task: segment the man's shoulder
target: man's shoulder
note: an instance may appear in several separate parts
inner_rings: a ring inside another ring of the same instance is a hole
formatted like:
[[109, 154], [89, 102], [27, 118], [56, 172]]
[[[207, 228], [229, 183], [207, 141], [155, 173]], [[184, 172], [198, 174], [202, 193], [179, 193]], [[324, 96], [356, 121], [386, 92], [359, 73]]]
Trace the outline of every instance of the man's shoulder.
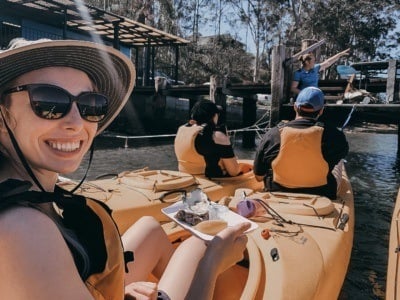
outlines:
[[342, 139], [346, 140], [346, 137], [344, 132], [335, 126], [329, 123], [324, 126], [324, 135], [329, 138], [336, 140], [339, 137], [344, 138]]
[[342, 130], [341, 130], [336, 126], [328, 122], [326, 123], [324, 123], [324, 127], [327, 131], [338, 132], [342, 134], [344, 134]]
[[315, 122], [305, 118], [298, 118], [296, 119], [284, 122], [280, 125], [280, 128], [287, 127], [302, 128], [309, 127], [315, 125]]
[[265, 132], [261, 141], [261, 144], [270, 143], [270, 142], [275, 140], [280, 137], [280, 124], [282, 123], [280, 123], [273, 127], [272, 127]]

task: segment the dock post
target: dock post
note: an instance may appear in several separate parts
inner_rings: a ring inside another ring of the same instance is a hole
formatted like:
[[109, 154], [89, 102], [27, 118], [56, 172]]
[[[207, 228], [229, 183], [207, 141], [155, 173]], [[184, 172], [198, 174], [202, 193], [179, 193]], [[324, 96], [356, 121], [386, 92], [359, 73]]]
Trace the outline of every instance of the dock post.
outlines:
[[199, 96], [193, 96], [189, 98], [189, 106], [187, 118], [190, 119], [191, 119], [191, 112], [193, 107], [197, 101], [201, 99], [201, 97]]
[[226, 84], [223, 77], [216, 75], [212, 75], [210, 78], [210, 88], [209, 92], [210, 100], [217, 104], [218, 105], [222, 106], [223, 110], [223, 112], [220, 116], [220, 121], [221, 123], [225, 123], [226, 119], [226, 95], [223, 94], [222, 91], [223, 88]]
[[[244, 127], [248, 127], [254, 124], [255, 124], [257, 116], [257, 95], [252, 95], [243, 98], [242, 115], [242, 123]], [[242, 137], [242, 147], [245, 148], [254, 148], [255, 146], [255, 142], [256, 132], [254, 131], [244, 131]]]
[[[398, 61], [392, 59], [388, 61], [388, 67], [387, 71], [388, 75], [386, 85], [386, 103], [388, 103], [399, 100], [398, 89], [396, 85], [397, 62]], [[397, 94], [396, 92], [397, 89]]]
[[166, 102], [166, 97], [164, 92], [167, 87], [167, 82], [166, 78], [162, 77], [155, 77], [154, 81], [155, 87], [155, 93], [152, 98], [152, 109], [154, 124], [156, 124], [158, 130], [163, 128], [165, 125]]
[[285, 45], [278, 45], [273, 47], [272, 51], [271, 82], [271, 94], [272, 98], [271, 103], [270, 126], [271, 127], [275, 126], [280, 120], [280, 110], [283, 98], [284, 82], [284, 69], [285, 49]]
[[400, 157], [400, 119], [397, 124], [397, 157]]

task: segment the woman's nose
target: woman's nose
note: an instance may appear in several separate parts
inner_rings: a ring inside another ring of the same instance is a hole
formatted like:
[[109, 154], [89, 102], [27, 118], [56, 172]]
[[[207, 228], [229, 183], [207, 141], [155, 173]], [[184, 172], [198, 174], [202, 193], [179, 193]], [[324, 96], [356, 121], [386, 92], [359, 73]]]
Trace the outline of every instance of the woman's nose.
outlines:
[[73, 129], [79, 128], [83, 126], [84, 121], [81, 116], [76, 102], [73, 102], [70, 111], [62, 119], [65, 121], [66, 127]]

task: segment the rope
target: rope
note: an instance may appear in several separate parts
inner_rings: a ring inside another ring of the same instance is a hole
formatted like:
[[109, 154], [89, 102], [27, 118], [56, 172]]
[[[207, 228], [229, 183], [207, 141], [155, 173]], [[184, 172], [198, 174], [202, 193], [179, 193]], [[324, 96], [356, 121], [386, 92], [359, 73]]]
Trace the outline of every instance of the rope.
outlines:
[[350, 112], [347, 118], [341, 128], [341, 131], [343, 131], [343, 130], [347, 125], [351, 118], [352, 114], [355, 110], [356, 106], [356, 104], [354, 104], [351, 111]]
[[101, 136], [106, 137], [122, 138], [127, 139], [137, 139], [154, 138], [172, 137], [174, 137], [177, 135], [175, 134], [171, 134], [153, 135], [135, 136], [122, 135], [104, 134]]
[[[262, 133], [264, 133], [268, 130], [269, 126], [269, 120], [267, 121], [262, 122], [262, 121], [265, 117], [269, 115], [270, 110], [267, 110], [254, 124], [246, 127], [244, 127], [237, 129], [228, 130], [228, 135], [233, 136], [235, 136], [236, 133], [241, 132], [248, 132], [255, 131], [257, 134], [257, 136], [260, 140], [262, 137]], [[125, 148], [129, 147], [127, 146], [127, 140], [132, 139], [138, 139], [159, 138], [174, 137], [177, 135], [175, 134], [170, 134], [150, 135], [134, 136], [115, 134], [115, 135], [111, 133], [104, 133], [100, 136], [106, 137], [119, 138], [125, 139]]]

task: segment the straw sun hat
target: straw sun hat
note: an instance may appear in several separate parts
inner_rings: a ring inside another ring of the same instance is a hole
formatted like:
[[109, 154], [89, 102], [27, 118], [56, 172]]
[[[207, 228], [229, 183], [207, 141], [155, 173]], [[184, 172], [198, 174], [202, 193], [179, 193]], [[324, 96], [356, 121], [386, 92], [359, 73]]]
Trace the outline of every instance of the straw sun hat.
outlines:
[[0, 53], [0, 89], [4, 88], [4, 85], [17, 77], [34, 70], [46, 67], [56, 66], [71, 67], [85, 72], [93, 82], [97, 88], [99, 92], [107, 96], [109, 100], [108, 112], [104, 119], [99, 122], [97, 134], [101, 133], [112, 121], [119, 113], [129, 98], [134, 86], [135, 76], [135, 69], [133, 64], [129, 58], [116, 49], [107, 46], [86, 41], [70, 40], [53, 40], [43, 39], [35, 41], [30, 41], [20, 38], [12, 40], [8, 48]]

